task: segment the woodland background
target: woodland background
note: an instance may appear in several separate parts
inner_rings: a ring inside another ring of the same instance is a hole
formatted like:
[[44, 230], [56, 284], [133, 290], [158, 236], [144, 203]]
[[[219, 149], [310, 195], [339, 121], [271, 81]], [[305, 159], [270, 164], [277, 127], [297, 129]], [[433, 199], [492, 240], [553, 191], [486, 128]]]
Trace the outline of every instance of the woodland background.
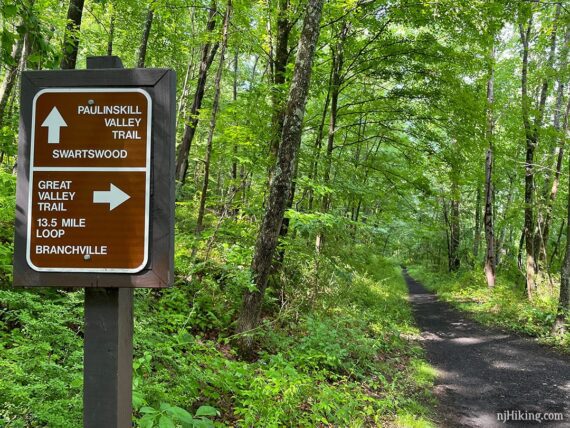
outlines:
[[433, 370], [424, 362], [398, 265], [410, 266], [411, 273], [437, 288], [441, 296], [485, 321], [534, 335], [568, 351], [570, 336], [567, 330], [570, 286], [568, 158], [565, 154], [570, 106], [569, 86], [570, 6], [566, 1], [504, 0], [439, 1], [423, 0], [226, 0], [70, 0], [0, 0], [0, 374], [0, 427], [81, 426], [82, 350], [82, 293], [63, 290], [13, 290], [11, 280], [19, 108], [18, 82], [21, 71], [84, 68], [86, 56], [118, 54], [126, 67], [172, 68], [178, 73], [177, 119], [176, 286], [165, 291], [136, 291], [134, 389], [135, 422], [140, 426], [431, 426]]

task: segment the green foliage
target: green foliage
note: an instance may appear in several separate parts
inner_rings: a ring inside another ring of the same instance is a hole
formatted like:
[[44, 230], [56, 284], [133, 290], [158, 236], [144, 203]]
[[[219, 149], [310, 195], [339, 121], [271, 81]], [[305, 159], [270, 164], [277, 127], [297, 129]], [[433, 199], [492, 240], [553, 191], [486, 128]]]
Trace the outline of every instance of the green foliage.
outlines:
[[[425, 389], [418, 388], [413, 380], [414, 368], [404, 369], [409, 361], [414, 366], [420, 355], [418, 348], [410, 347], [409, 337], [415, 334], [405, 299], [406, 287], [394, 266], [372, 257], [368, 261], [374, 273], [369, 276], [353, 271], [343, 279], [337, 277], [338, 283], [321, 298], [326, 301], [322, 308], [309, 315], [284, 314], [278, 325], [289, 326], [283, 329], [274, 325], [261, 334], [264, 345], [260, 360], [262, 369], [258, 369], [253, 388], [242, 392], [239, 399], [241, 405], [236, 410], [246, 426], [270, 426], [285, 425], [314, 426], [321, 423], [337, 426], [358, 426], [381, 423], [414, 406], [417, 418], [428, 413], [421, 403], [426, 401]], [[297, 323], [288, 318], [300, 315]]]
[[175, 428], [177, 424], [185, 428], [207, 428], [214, 427], [213, 422], [207, 416], [218, 416], [219, 412], [215, 408], [208, 406], [202, 406], [197, 409], [194, 416], [187, 411], [179, 407], [171, 405], [167, 403], [160, 403], [160, 407], [157, 409], [147, 406], [142, 407], [138, 410], [144, 415], [138, 422], [139, 428], [151, 428], [155, 427], [162, 428]]
[[0, 420], [13, 427], [44, 426], [75, 427], [81, 419], [82, 385], [82, 368], [83, 358], [81, 337], [83, 292], [63, 293], [50, 290], [46, 291], [13, 291], [2, 288], [0, 292], [0, 373]]
[[12, 175], [0, 170], [0, 188], [2, 188], [2, 192], [0, 192], [0, 283], [10, 281], [12, 270], [13, 236], [14, 231], [13, 226], [15, 207], [15, 177]]

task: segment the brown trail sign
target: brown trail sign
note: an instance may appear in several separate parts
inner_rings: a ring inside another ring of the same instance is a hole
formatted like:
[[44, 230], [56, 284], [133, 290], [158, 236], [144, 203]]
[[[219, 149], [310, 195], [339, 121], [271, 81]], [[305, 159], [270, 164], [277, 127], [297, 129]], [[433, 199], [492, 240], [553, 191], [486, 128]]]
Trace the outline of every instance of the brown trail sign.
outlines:
[[173, 274], [174, 150], [174, 73], [168, 70], [152, 69], [108, 69], [29, 72], [22, 73], [22, 91], [14, 271], [14, 286], [94, 287], [162, 287], [171, 285]]
[[151, 125], [152, 103], [150, 96], [141, 89], [44, 89], [35, 96], [32, 114], [30, 185], [27, 251], [28, 265], [39, 271], [79, 272], [112, 272], [133, 273], [142, 270], [147, 263], [148, 251]]

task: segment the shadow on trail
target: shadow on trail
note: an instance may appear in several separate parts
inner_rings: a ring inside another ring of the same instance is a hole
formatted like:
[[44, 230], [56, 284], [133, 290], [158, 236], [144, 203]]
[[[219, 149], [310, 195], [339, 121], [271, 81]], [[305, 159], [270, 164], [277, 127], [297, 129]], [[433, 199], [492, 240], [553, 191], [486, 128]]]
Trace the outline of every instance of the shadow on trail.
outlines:
[[[447, 304], [440, 301], [404, 270], [403, 274], [409, 289], [409, 297], [417, 324], [422, 332], [422, 343], [427, 352], [428, 361], [437, 369], [438, 374], [435, 386], [435, 392], [438, 402], [439, 427], [487, 427], [522, 426], [570, 427], [570, 358], [538, 344], [531, 339], [519, 337], [494, 329], [481, 326]], [[498, 420], [497, 414], [508, 410], [519, 413], [562, 413], [564, 420], [556, 422], [516, 421], [504, 423]]]

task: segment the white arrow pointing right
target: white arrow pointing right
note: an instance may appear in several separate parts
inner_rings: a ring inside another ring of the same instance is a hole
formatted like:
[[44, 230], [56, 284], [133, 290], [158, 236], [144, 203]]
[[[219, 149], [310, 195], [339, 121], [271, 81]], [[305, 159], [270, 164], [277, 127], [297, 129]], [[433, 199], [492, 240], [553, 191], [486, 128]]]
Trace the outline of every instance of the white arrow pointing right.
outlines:
[[129, 199], [130, 199], [130, 196], [117, 187], [111, 183], [109, 191], [93, 191], [93, 203], [108, 203], [110, 211]]
[[44, 121], [41, 126], [44, 127], [48, 127], [48, 144], [60, 144], [60, 127], [67, 127], [67, 125], [57, 108], [53, 106], [53, 108]]

